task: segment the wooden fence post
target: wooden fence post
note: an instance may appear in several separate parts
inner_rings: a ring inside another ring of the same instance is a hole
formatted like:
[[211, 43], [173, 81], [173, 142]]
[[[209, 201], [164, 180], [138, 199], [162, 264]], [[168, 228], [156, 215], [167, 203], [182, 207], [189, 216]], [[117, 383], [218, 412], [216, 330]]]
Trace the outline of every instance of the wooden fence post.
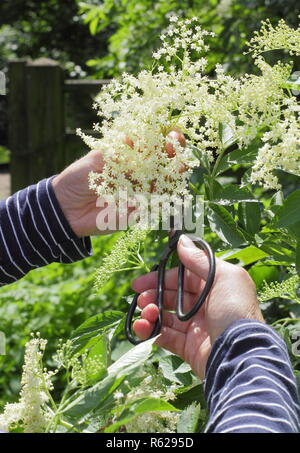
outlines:
[[64, 110], [63, 71], [57, 62], [47, 59], [40, 59], [32, 62], [20, 61], [11, 62], [9, 68], [9, 147], [11, 151], [12, 192], [18, 190], [60, 171], [65, 166], [65, 151], [64, 147], [65, 131]]

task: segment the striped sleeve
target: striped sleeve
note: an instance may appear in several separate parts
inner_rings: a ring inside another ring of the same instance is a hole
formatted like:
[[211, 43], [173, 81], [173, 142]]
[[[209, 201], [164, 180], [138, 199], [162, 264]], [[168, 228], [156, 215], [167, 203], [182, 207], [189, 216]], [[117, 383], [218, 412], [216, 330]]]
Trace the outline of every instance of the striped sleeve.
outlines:
[[11, 283], [21, 278], [31, 270], [54, 262], [69, 263], [82, 259], [91, 255], [91, 246], [90, 237], [78, 238], [72, 230], [61, 209], [52, 187], [52, 178], [43, 179], [37, 184], [28, 187], [0, 202], [0, 286]]
[[207, 433], [295, 433], [300, 432], [300, 424], [299, 397], [296, 382], [285, 343], [277, 333], [270, 327], [258, 321], [244, 319], [233, 323], [218, 339], [213, 346], [206, 368], [205, 387], [205, 394], [209, 412], [209, 419], [206, 428]]

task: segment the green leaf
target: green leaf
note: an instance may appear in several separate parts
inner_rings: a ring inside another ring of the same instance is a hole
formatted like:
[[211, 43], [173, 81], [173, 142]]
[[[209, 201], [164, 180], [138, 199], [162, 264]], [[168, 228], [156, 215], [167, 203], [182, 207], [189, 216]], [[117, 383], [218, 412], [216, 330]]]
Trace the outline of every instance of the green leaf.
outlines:
[[218, 256], [221, 256], [223, 260], [224, 260], [238, 259], [244, 266], [251, 264], [264, 258], [269, 256], [269, 254], [258, 248], [252, 245], [242, 249], [236, 249], [225, 252], [221, 252]]
[[[300, 74], [298, 73], [294, 73], [296, 74], [292, 74], [290, 78], [282, 85], [282, 88], [286, 88], [289, 89], [294, 90], [297, 92], [299, 92], [300, 90]], [[299, 94], [298, 93], [294, 93], [297, 94]]]
[[89, 26], [90, 31], [91, 35], [93, 35], [94, 36], [97, 32], [98, 25], [99, 21], [99, 17], [98, 16], [96, 17], [90, 21]]
[[288, 232], [292, 235], [298, 239], [300, 239], [300, 221], [299, 221], [293, 224], [288, 227]]
[[243, 228], [249, 233], [253, 235], [259, 232], [260, 228], [261, 218], [261, 211], [258, 203], [241, 202], [238, 207], [238, 214], [239, 220]]
[[300, 276], [300, 241], [297, 242], [296, 253], [296, 269], [299, 276]]
[[136, 367], [144, 362], [150, 355], [152, 351], [152, 346], [155, 341], [158, 338], [156, 337], [150, 339], [143, 342], [131, 349], [121, 357], [108, 368], [108, 374], [116, 374], [124, 372], [124, 370], [129, 371], [132, 367]]
[[76, 398], [64, 408], [61, 412], [70, 417], [82, 417], [87, 414], [101, 406], [105, 401], [120, 385], [126, 377], [125, 375], [117, 377], [112, 374], [107, 376], [101, 381], [96, 384], [92, 387], [84, 391]]
[[187, 386], [192, 383], [192, 377], [190, 373], [191, 370], [189, 366], [183, 362], [180, 358], [172, 354], [160, 359], [159, 363], [159, 367], [161, 370], [165, 378], [172, 382], [175, 382]]
[[89, 352], [87, 357], [83, 363], [83, 367], [86, 369], [89, 380], [93, 383], [97, 381], [105, 374], [106, 374], [108, 361], [107, 350], [107, 341], [105, 333], [97, 343]]
[[273, 266], [267, 266], [259, 263], [253, 266], [252, 266], [250, 270], [248, 271], [250, 275], [254, 281], [256, 285], [257, 289], [259, 289], [263, 286], [264, 282], [269, 282], [276, 281], [279, 277], [279, 272], [277, 267]]
[[105, 333], [112, 329], [115, 329], [122, 320], [124, 313], [117, 311], [110, 311], [100, 314], [96, 315], [88, 319], [76, 329], [73, 333], [71, 337], [74, 353], [78, 353], [82, 352], [86, 349], [96, 344], [101, 336]]
[[286, 247], [284, 243], [279, 243], [279, 244], [271, 240], [265, 240], [261, 246], [262, 251], [263, 250], [271, 256], [278, 261], [281, 261], [290, 264], [290, 263], [294, 264], [295, 258], [294, 250]]
[[290, 194], [285, 200], [282, 207], [278, 210], [277, 215], [277, 219], [273, 225], [277, 228], [287, 227], [294, 224], [300, 220], [300, 188]]
[[233, 131], [231, 127], [228, 124], [224, 123], [219, 123], [219, 137], [224, 149], [226, 149], [230, 147], [231, 145], [235, 143], [236, 139], [233, 133]]
[[167, 402], [156, 398], [143, 398], [138, 400], [134, 401], [129, 405], [125, 406], [125, 407], [119, 417], [119, 419], [117, 422], [105, 429], [104, 433], [112, 433], [116, 431], [119, 427], [133, 420], [138, 416], [148, 412], [174, 411], [179, 411], [174, 406]]
[[198, 432], [199, 427], [200, 409], [200, 405], [194, 403], [187, 407], [181, 414], [178, 422], [177, 429], [177, 433], [194, 433]]
[[63, 412], [72, 417], [81, 417], [98, 408], [105, 403], [106, 399], [122, 384], [123, 380], [133, 373], [135, 373], [139, 366], [147, 360], [152, 351], [152, 345], [158, 337], [154, 337], [134, 347], [107, 369], [108, 375], [101, 381], [96, 384], [92, 387], [84, 391], [63, 410]]
[[230, 168], [234, 165], [238, 164], [242, 165], [243, 164], [252, 164], [255, 160], [257, 156], [259, 145], [259, 141], [255, 141], [246, 148], [235, 150], [225, 155], [221, 160], [218, 166], [217, 173], [218, 174], [222, 173]]
[[257, 204], [258, 202], [247, 188], [241, 188], [234, 184], [230, 184], [224, 187], [220, 185], [220, 187], [218, 191], [215, 195], [213, 202], [217, 204], [224, 205], [230, 205], [241, 202], [246, 202], [253, 203]]
[[176, 393], [176, 399], [173, 403], [176, 407], [180, 409], [184, 409], [189, 405], [193, 403], [199, 403], [201, 407], [205, 407], [206, 405], [204, 393], [203, 384], [199, 384], [197, 385], [192, 386], [194, 387], [183, 388], [179, 388]]
[[234, 247], [236, 247], [246, 242], [243, 234], [239, 230], [233, 218], [226, 209], [222, 206], [216, 205], [211, 203], [209, 208], [207, 210], [207, 216], [211, 230], [219, 236], [221, 240], [229, 244]]

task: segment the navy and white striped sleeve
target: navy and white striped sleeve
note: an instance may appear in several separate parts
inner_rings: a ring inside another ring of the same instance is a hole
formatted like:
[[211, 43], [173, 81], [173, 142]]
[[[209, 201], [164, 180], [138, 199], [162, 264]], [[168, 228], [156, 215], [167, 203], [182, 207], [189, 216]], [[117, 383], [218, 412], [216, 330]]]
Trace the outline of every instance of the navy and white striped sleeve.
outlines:
[[300, 433], [300, 424], [299, 397], [296, 382], [285, 343], [277, 333], [269, 326], [258, 321], [242, 319], [232, 324], [218, 339], [213, 346], [206, 368], [205, 389], [205, 395], [209, 410], [209, 419], [205, 432], [214, 433]]
[[91, 246], [90, 237], [78, 238], [72, 230], [61, 209], [54, 192], [52, 185], [52, 177], [43, 180], [22, 190], [0, 202], [0, 286], [11, 283], [21, 278], [31, 270], [54, 262], [69, 263], [82, 259], [91, 255]]

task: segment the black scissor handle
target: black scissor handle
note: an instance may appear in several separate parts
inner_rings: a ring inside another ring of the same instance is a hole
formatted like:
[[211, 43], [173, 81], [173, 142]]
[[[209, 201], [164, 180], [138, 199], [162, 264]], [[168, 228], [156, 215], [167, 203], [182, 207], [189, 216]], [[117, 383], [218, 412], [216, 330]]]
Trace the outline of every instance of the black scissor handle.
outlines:
[[[209, 261], [209, 271], [207, 280], [204, 289], [197, 302], [189, 312], [183, 313], [184, 278], [185, 266], [181, 263], [179, 264], [178, 273], [178, 285], [176, 311], [178, 319], [182, 321], [187, 321], [200, 309], [206, 298], [213, 284], [215, 273], [215, 257], [208, 243], [202, 239], [197, 238], [192, 241], [207, 252]], [[154, 265], [150, 272], [158, 271], [158, 285], [157, 304], [159, 311], [159, 316], [155, 324], [153, 331], [148, 339], [155, 337], [159, 334], [162, 326], [163, 308], [165, 274], [167, 263], [170, 255], [176, 250], [178, 239], [171, 242], [164, 252], [158, 265]], [[139, 294], [136, 294], [134, 297], [127, 314], [125, 324], [125, 332], [128, 339], [132, 344], [137, 345], [146, 340], [138, 340], [133, 336], [131, 324], [137, 304]]]
[[[131, 303], [126, 317], [125, 326], [125, 331], [127, 338], [132, 344], [137, 345], [143, 342], [145, 340], [139, 340], [134, 337], [132, 333], [132, 321], [136, 307], [137, 307], [137, 301], [140, 294], [138, 292], [134, 297]], [[160, 310], [158, 319], [157, 320], [155, 326], [151, 335], [149, 338], [151, 338], [155, 336], [160, 332], [162, 321], [162, 310]], [[152, 267], [151, 272], [157, 271], [157, 270], [159, 266], [157, 264]]]
[[204, 240], [200, 238], [192, 239], [194, 243], [207, 252], [209, 264], [209, 268], [208, 275], [205, 286], [198, 300], [191, 310], [185, 313], [183, 311], [184, 284], [184, 275], [185, 269], [184, 265], [180, 262], [178, 270], [178, 287], [177, 294], [176, 315], [180, 321], [186, 321], [188, 320], [197, 313], [205, 301], [210, 291], [214, 281], [215, 276], [216, 266], [215, 257], [213, 252], [208, 243]]

